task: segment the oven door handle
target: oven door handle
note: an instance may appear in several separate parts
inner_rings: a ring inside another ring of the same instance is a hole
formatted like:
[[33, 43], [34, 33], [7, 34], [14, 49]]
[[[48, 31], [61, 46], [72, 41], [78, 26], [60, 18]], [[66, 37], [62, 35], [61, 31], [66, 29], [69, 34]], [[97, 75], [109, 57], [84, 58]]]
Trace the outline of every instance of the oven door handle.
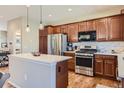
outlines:
[[78, 58], [94, 58], [92, 57], [87, 57], [79, 56], [75, 56]]

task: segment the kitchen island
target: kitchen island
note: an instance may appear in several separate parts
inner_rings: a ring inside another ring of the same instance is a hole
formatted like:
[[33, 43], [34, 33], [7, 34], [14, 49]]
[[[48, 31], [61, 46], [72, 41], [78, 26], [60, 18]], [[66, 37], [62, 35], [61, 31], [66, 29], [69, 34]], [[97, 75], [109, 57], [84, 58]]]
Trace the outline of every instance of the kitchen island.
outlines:
[[40, 56], [34, 56], [31, 54], [18, 54], [14, 55], [10, 55], [9, 58], [9, 71], [11, 76], [9, 80], [9, 84], [10, 83], [16, 87], [27, 88], [50, 88], [63, 87], [67, 87], [68, 85], [68, 72], [67, 59], [68, 61], [71, 57], [60, 56], [54, 55], [41, 54]]

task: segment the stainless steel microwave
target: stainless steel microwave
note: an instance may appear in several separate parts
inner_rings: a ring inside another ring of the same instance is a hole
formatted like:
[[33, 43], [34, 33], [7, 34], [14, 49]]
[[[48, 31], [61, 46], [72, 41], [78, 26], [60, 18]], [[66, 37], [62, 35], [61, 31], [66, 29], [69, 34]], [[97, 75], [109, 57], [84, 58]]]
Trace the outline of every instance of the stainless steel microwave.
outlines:
[[78, 32], [78, 40], [79, 42], [86, 41], [96, 41], [96, 31], [87, 31], [85, 32]]

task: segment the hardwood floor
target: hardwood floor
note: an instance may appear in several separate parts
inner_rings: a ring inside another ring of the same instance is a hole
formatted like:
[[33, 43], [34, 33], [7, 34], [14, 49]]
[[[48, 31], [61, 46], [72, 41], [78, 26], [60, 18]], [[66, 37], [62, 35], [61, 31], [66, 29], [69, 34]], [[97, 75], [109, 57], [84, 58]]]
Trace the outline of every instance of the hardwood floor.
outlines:
[[109, 87], [116, 88], [118, 87], [118, 82], [113, 80], [105, 79], [97, 77], [91, 77], [78, 74], [76, 74], [73, 72], [69, 72], [69, 86], [67, 87], [72, 88], [94, 88], [98, 85], [101, 85]]
[[[113, 80], [105, 79], [97, 77], [91, 77], [78, 74], [76, 74], [73, 72], [69, 71], [69, 83], [68, 88], [94, 88], [98, 85], [101, 85], [109, 87], [117, 88], [118, 86], [118, 82]], [[4, 72], [9, 72], [9, 68], [7, 67], [4, 67], [0, 68], [0, 73], [1, 71]], [[6, 82], [4, 86], [6, 88], [15, 88], [7, 82]]]

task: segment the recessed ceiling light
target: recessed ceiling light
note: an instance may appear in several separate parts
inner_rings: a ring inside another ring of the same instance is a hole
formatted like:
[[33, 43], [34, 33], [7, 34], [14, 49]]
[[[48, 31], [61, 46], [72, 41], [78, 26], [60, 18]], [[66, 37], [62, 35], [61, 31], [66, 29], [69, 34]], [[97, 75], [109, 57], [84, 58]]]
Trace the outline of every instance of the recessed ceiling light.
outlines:
[[47, 15], [50, 17], [52, 17], [52, 14]]
[[30, 7], [30, 5], [26, 5], [26, 7]]
[[73, 10], [70, 8], [68, 8], [68, 11], [71, 12]]

